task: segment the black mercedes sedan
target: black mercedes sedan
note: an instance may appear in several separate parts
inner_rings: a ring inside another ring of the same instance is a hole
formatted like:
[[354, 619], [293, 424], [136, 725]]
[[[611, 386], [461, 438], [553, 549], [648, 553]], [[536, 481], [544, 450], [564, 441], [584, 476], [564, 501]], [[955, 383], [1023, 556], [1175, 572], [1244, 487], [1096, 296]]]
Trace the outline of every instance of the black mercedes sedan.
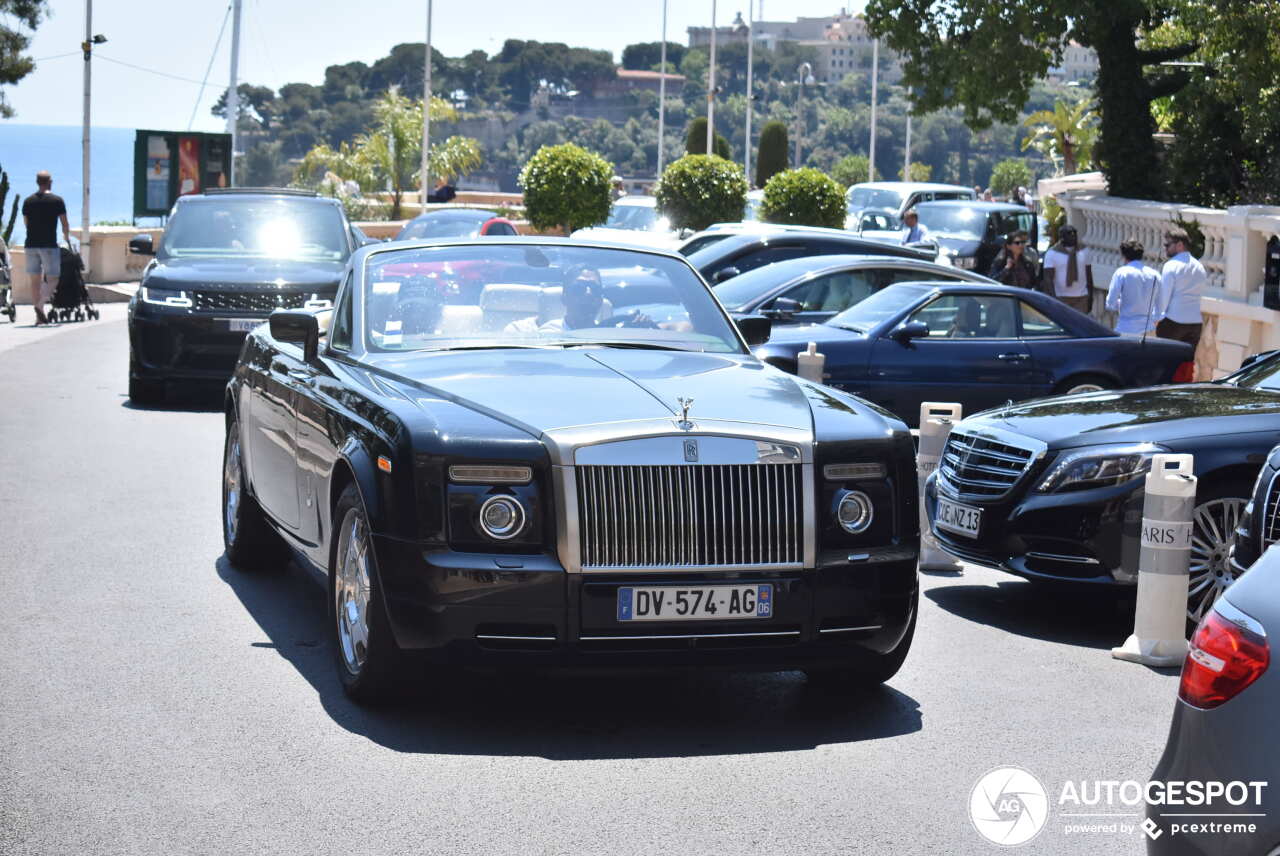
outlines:
[[733, 232], [688, 254], [689, 261], [707, 281], [717, 285], [749, 270], [788, 259], [838, 254], [874, 255], [933, 261], [936, 252], [861, 238], [840, 230], [779, 226], [752, 228], [748, 230]]
[[769, 342], [755, 350], [762, 359], [785, 370], [796, 372], [797, 356], [812, 341], [825, 356], [826, 383], [884, 407], [915, 427], [922, 401], [959, 402], [967, 414], [1005, 403], [1054, 394], [1140, 386], [1192, 378], [1192, 347], [1182, 342], [1120, 335], [1058, 301], [1038, 292], [987, 282], [895, 283], [875, 293], [821, 324], [784, 327], [774, 332]]
[[[236, 567], [274, 566], [290, 552], [326, 586], [338, 675], [350, 696], [366, 702], [396, 691], [406, 661], [489, 666], [651, 667], [693, 665], [805, 670], [840, 687], [879, 682], [895, 674], [910, 646], [916, 619], [918, 538], [912, 441], [905, 424], [852, 397], [780, 372], [753, 357], [748, 346], [768, 335], [768, 318], [743, 319], [736, 327], [694, 270], [680, 255], [559, 240], [517, 239], [379, 244], [353, 254], [332, 311], [278, 310], [249, 336], [227, 391], [222, 523], [227, 557]], [[628, 288], [611, 287], [611, 278], [643, 274], [643, 300], [652, 301], [655, 280], [666, 285], [661, 319], [627, 303]], [[457, 287], [450, 271], [493, 268], [503, 275], [477, 289]]]
[[1280, 358], [1272, 356], [1219, 381], [1060, 397], [995, 409], [963, 420], [953, 428], [937, 473], [927, 484], [925, 504], [933, 529], [944, 549], [963, 559], [1037, 580], [1128, 586], [1136, 584], [1144, 479], [1154, 453], [1192, 453], [1197, 480], [1188, 616], [1198, 622], [1233, 574], [1229, 558], [1233, 531], [1237, 529], [1262, 467], [1280, 438]]
[[250, 188], [212, 191], [180, 197], [171, 212], [160, 247], [153, 247], [150, 235], [140, 235], [130, 242], [131, 253], [154, 256], [143, 272], [141, 284], [129, 307], [129, 394], [132, 401], [145, 404], [163, 400], [166, 382], [227, 381], [247, 332], [264, 321], [274, 308], [329, 307], [351, 251], [371, 241], [347, 220], [339, 201], [304, 191]]

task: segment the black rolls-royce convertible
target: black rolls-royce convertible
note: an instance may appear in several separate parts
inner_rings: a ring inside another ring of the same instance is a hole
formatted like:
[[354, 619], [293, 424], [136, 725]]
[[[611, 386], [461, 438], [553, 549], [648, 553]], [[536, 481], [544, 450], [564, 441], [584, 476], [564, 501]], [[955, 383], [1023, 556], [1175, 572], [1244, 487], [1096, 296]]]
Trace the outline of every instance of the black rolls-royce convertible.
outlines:
[[[332, 311], [278, 310], [248, 337], [227, 394], [223, 524], [227, 557], [237, 568], [270, 567], [292, 554], [328, 586], [332, 634], [341, 681], [352, 698], [369, 702], [397, 690], [411, 661], [487, 666], [639, 666], [706, 665], [803, 670], [842, 686], [889, 679], [907, 654], [916, 621], [918, 536], [912, 439], [901, 421], [852, 397], [787, 375], [753, 357], [748, 346], [768, 335], [768, 319], [748, 318], [736, 328], [693, 269], [678, 254], [515, 237], [509, 240], [375, 245], [354, 253]], [[641, 274], [647, 284], [641, 299], [651, 300], [654, 280], [666, 284], [661, 318], [628, 306], [626, 280]], [[455, 283], [456, 270], [493, 272], [483, 285]]]

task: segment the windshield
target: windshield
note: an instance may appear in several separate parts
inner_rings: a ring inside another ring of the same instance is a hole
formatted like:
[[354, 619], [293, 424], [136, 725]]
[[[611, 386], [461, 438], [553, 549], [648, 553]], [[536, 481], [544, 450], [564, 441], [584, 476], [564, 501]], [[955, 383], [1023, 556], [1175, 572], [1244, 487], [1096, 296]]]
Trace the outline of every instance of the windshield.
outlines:
[[666, 231], [669, 227], [666, 218], [660, 218], [655, 207], [643, 205], [625, 205], [615, 204], [604, 226], [608, 228], [642, 231]]
[[794, 272], [785, 273], [780, 276], [778, 271], [772, 270], [778, 265], [767, 265], [744, 273], [725, 281], [715, 287], [715, 295], [727, 309], [737, 310], [769, 291], [786, 279], [798, 275]]
[[466, 216], [453, 215], [449, 216], [430, 216], [416, 219], [407, 224], [396, 239], [423, 239], [453, 237], [476, 237], [483, 223], [494, 215], [474, 215]]
[[917, 206], [919, 222], [931, 232], [948, 234], [980, 240], [985, 232], [987, 218], [986, 213], [969, 207], [959, 206], [925, 206]]
[[1280, 353], [1273, 353], [1271, 356], [1261, 359], [1226, 378], [1222, 381], [1240, 387], [1280, 392]]
[[931, 291], [932, 286], [895, 284], [874, 293], [832, 318], [826, 323], [839, 327], [865, 332], [894, 317], [914, 304], [923, 295]]
[[409, 248], [370, 254], [365, 273], [365, 323], [367, 347], [375, 351], [507, 347], [563, 347], [597, 344], [612, 346], [731, 353], [745, 352], [736, 331], [696, 273], [680, 260], [625, 250], [554, 245], [498, 245]]
[[900, 207], [903, 197], [899, 191], [890, 189], [880, 189], [854, 186], [849, 192], [847, 203], [849, 212], [852, 212], [866, 208], [878, 208], [896, 210]]
[[158, 255], [161, 259], [196, 256], [248, 256], [269, 258], [343, 261], [349, 254], [347, 234], [339, 209], [334, 205], [301, 199], [277, 198], [213, 198], [183, 202], [168, 223]]

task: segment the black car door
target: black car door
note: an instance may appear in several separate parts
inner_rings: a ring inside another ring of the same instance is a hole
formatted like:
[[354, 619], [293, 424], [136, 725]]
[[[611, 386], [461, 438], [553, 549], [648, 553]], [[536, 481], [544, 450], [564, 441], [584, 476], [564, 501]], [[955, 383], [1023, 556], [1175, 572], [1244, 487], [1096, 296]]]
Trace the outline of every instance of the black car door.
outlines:
[[261, 374], [254, 385], [251, 403], [253, 428], [251, 434], [252, 485], [256, 498], [266, 511], [281, 524], [296, 530], [300, 521], [298, 496], [296, 486], [296, 428], [294, 380], [289, 373], [299, 368], [300, 362], [286, 352], [294, 346], [276, 343], [273, 349], [268, 349]]
[[977, 294], [942, 294], [909, 315], [907, 320], [927, 323], [930, 335], [903, 343], [887, 335], [874, 341], [865, 396], [915, 424], [922, 401], [960, 402], [967, 414], [1031, 396], [1031, 353], [1019, 337], [1016, 301], [1011, 297]]

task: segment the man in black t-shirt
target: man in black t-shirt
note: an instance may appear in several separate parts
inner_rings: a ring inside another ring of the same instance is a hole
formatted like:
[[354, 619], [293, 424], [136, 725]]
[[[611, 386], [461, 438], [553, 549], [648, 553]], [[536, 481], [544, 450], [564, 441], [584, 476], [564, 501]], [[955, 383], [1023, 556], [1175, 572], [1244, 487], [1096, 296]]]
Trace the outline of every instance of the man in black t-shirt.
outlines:
[[57, 224], [61, 222], [64, 239], [69, 242], [69, 227], [64, 200], [51, 192], [52, 179], [50, 173], [42, 170], [36, 174], [37, 192], [24, 200], [22, 208], [26, 230], [25, 252], [26, 270], [30, 277], [32, 297], [38, 325], [49, 323], [43, 311], [43, 306], [51, 296], [60, 276], [60, 251], [57, 241]]

